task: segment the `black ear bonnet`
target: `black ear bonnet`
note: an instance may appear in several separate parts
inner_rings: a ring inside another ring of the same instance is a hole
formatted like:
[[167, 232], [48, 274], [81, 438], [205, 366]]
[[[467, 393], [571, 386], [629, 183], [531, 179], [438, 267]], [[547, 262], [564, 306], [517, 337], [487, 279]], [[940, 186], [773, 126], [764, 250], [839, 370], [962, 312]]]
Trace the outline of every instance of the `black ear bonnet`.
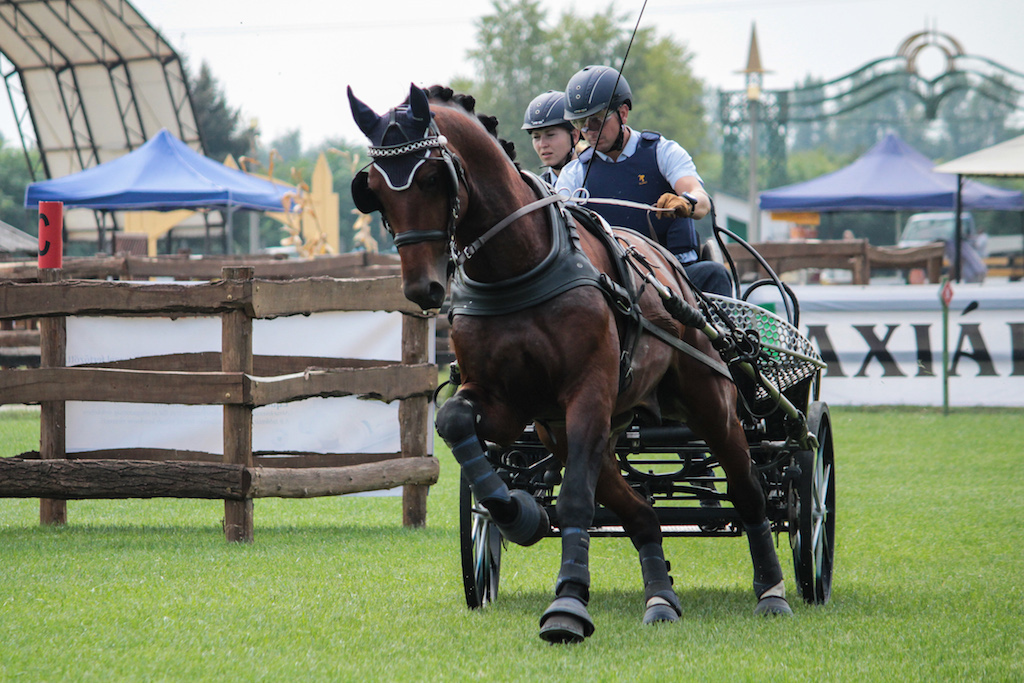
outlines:
[[[370, 141], [369, 152], [375, 166], [391, 190], [400, 191], [409, 189], [418, 168], [430, 158], [444, 162], [448, 170], [453, 204], [453, 217], [458, 215], [458, 189], [463, 173], [459, 160], [447, 150], [445, 138], [434, 123], [426, 92], [412, 84], [407, 102], [392, 109], [384, 115], [377, 115], [371, 108], [354, 96], [350, 86], [347, 90], [354, 120]], [[357, 208], [364, 213], [383, 210], [380, 201], [368, 187], [368, 172], [365, 168], [355, 175], [351, 184], [351, 192]], [[440, 149], [441, 157], [431, 157], [431, 149]]]

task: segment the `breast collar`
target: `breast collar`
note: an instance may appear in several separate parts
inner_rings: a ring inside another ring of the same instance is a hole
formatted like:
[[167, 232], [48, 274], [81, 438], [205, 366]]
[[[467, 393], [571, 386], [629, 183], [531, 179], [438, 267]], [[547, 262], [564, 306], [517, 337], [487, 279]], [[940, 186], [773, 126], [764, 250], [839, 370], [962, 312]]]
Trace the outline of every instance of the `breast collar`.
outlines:
[[[523, 274], [497, 282], [479, 282], [469, 278], [461, 264], [456, 269], [451, 285], [451, 303], [449, 315], [494, 316], [509, 314], [543, 303], [571, 289], [585, 285], [600, 286], [600, 274], [580, 248], [578, 235], [574, 226], [569, 226], [557, 202], [547, 205], [546, 210], [552, 230], [552, 247], [549, 253], [537, 266]], [[541, 197], [550, 193], [541, 180], [533, 174], [525, 171], [521, 174]]]

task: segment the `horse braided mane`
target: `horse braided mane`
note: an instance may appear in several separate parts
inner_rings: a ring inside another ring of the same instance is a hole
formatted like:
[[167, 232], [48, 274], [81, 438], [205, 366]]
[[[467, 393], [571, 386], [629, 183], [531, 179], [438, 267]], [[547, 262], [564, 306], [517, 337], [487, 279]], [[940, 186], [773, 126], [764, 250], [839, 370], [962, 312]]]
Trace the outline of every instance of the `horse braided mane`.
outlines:
[[511, 161], [519, 168], [519, 164], [516, 161], [516, 150], [513, 142], [499, 137], [498, 132], [499, 121], [496, 117], [477, 113], [475, 109], [476, 101], [474, 97], [468, 94], [456, 93], [449, 87], [438, 85], [433, 85], [426, 89], [427, 95], [429, 100], [457, 106], [461, 108], [470, 115], [475, 116], [491, 136], [495, 138]]

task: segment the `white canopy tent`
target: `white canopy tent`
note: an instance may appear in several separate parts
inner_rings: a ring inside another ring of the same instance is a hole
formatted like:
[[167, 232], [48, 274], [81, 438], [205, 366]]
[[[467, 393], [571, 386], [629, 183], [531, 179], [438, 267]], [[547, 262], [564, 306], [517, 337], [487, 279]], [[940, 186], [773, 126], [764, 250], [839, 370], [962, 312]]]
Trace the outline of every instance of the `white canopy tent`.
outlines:
[[934, 171], [968, 176], [992, 176], [1015, 177], [1024, 176], [1024, 135], [1018, 137], [963, 156], [935, 167]]
[[[962, 237], [961, 213], [962, 205], [960, 193], [962, 189], [964, 176], [1019, 177], [1024, 177], [1024, 135], [1023, 135], [963, 156], [935, 167], [934, 171], [942, 173], [957, 174], [958, 190], [956, 205], [956, 244], [957, 248], [955, 270], [958, 281], [960, 273], [960, 248]], [[1022, 215], [1022, 233], [1024, 233], [1024, 215]]]

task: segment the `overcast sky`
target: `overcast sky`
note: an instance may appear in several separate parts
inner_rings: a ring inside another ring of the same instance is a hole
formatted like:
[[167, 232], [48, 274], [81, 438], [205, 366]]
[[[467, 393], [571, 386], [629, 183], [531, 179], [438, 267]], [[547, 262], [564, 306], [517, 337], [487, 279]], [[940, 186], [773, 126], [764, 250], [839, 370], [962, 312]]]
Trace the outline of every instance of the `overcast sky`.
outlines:
[[[225, 91], [229, 104], [259, 122], [265, 142], [298, 128], [307, 147], [334, 136], [362, 143], [363, 138], [353, 123], [345, 95], [347, 85], [376, 110], [385, 111], [403, 98], [411, 81], [421, 85], [446, 82], [456, 76], [475, 76], [465, 53], [474, 45], [475, 20], [493, 10], [491, 0], [130, 0], [146, 19], [183, 55], [187, 55], [194, 71], [205, 60]], [[788, 88], [808, 75], [829, 79], [846, 73], [874, 59], [894, 54], [902, 41], [912, 33], [934, 28], [954, 36], [968, 53], [986, 57], [1024, 73], [1024, 8], [1019, 0], [698, 0], [649, 0], [640, 23], [679, 40], [694, 54], [693, 69], [709, 86], [731, 90], [743, 88], [743, 77], [735, 72], [745, 67], [751, 27], [756, 24], [763, 66], [771, 72], [764, 79], [765, 88]], [[552, 24], [564, 9], [585, 16], [609, 4], [601, 1], [540, 0]], [[612, 4], [634, 24], [644, 0], [618, 0]], [[923, 68], [938, 69], [942, 55], [934, 48], [922, 54]], [[9, 141], [17, 136], [1, 116], [0, 125]], [[537, 91], [562, 88], [564, 83], [537, 83]]]

